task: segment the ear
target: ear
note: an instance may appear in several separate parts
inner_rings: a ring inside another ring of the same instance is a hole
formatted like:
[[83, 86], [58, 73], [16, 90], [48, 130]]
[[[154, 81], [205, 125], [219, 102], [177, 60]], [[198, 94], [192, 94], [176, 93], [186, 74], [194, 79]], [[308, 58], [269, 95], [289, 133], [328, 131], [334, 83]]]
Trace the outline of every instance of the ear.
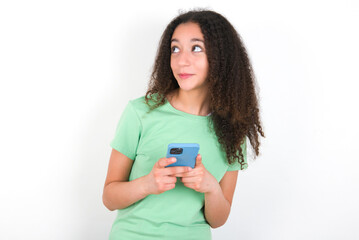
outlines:
[[200, 166], [202, 163], [202, 157], [199, 153], [196, 158], [196, 163], [195, 167]]

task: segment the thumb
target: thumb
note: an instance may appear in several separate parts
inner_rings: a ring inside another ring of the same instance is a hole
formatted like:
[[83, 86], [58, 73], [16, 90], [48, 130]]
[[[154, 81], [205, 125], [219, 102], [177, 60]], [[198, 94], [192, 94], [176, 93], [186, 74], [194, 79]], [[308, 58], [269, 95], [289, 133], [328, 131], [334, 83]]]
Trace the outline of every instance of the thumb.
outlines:
[[196, 158], [196, 163], [195, 167], [200, 166], [202, 163], [202, 157], [199, 153]]
[[169, 157], [171, 158], [163, 158], [159, 159], [159, 161], [157, 163], [157, 167], [160, 168], [164, 168], [173, 163], [177, 161], [178, 160], [174, 157]]

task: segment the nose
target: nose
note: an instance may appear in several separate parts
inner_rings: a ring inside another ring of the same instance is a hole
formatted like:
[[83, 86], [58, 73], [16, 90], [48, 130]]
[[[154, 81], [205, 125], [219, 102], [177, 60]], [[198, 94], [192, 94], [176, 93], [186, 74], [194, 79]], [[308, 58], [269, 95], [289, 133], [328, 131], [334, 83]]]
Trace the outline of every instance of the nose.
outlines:
[[186, 52], [188, 51], [183, 51], [183, 53], [182, 51], [178, 57], [178, 64], [181, 66], [186, 66], [190, 65], [190, 53]]

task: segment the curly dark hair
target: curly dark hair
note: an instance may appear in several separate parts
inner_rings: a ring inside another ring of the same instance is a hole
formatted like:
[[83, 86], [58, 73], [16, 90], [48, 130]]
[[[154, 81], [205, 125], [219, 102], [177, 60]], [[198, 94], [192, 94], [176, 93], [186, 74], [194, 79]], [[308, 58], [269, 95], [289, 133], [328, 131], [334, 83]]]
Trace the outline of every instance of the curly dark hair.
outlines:
[[[260, 144], [258, 132], [263, 137], [265, 137], [260, 123], [259, 110], [255, 87], [255, 76], [246, 50], [240, 36], [227, 19], [218, 13], [208, 10], [191, 10], [178, 16], [171, 21], [166, 28], [161, 38], [149, 85], [145, 97], [146, 102], [151, 110], [165, 104], [166, 96], [171, 92], [179, 87], [170, 67], [171, 49], [171, 39], [174, 31], [179, 24], [192, 22], [199, 25], [204, 37], [205, 46], [209, 68], [207, 78], [210, 102], [209, 108], [212, 113], [209, 118], [222, 148], [226, 153], [227, 159], [229, 164], [238, 161], [242, 169], [246, 169], [247, 165], [244, 159], [241, 146], [244, 142], [247, 136], [255, 152], [254, 158], [259, 155], [259, 148]], [[149, 100], [153, 100], [156, 104], [150, 105]], [[154, 93], [159, 97], [154, 97]]]

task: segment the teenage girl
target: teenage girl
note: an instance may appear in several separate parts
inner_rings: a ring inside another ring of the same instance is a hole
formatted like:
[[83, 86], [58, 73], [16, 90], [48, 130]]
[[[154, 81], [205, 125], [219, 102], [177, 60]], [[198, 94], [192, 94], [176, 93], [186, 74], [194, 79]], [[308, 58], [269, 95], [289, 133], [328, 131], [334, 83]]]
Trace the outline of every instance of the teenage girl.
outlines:
[[[234, 27], [221, 15], [212, 11], [200, 11], [184, 12], [169, 23], [162, 36], [147, 93], [143, 96], [129, 101], [117, 126], [115, 136], [111, 143], [112, 151], [103, 193], [103, 203], [110, 211], [117, 210], [117, 215], [111, 230], [110, 239], [129, 239], [133, 240], [156, 239], [206, 240], [211, 239], [211, 228], [218, 228], [226, 222], [230, 212], [237, 179], [238, 171], [247, 168], [247, 138], [251, 144], [256, 157], [259, 153], [259, 134], [264, 137], [260, 121], [259, 110], [255, 88], [255, 79], [246, 49]], [[194, 168], [182, 166], [165, 167], [175, 162], [176, 158], [166, 158], [167, 145], [171, 143], [198, 143], [200, 147]]]

